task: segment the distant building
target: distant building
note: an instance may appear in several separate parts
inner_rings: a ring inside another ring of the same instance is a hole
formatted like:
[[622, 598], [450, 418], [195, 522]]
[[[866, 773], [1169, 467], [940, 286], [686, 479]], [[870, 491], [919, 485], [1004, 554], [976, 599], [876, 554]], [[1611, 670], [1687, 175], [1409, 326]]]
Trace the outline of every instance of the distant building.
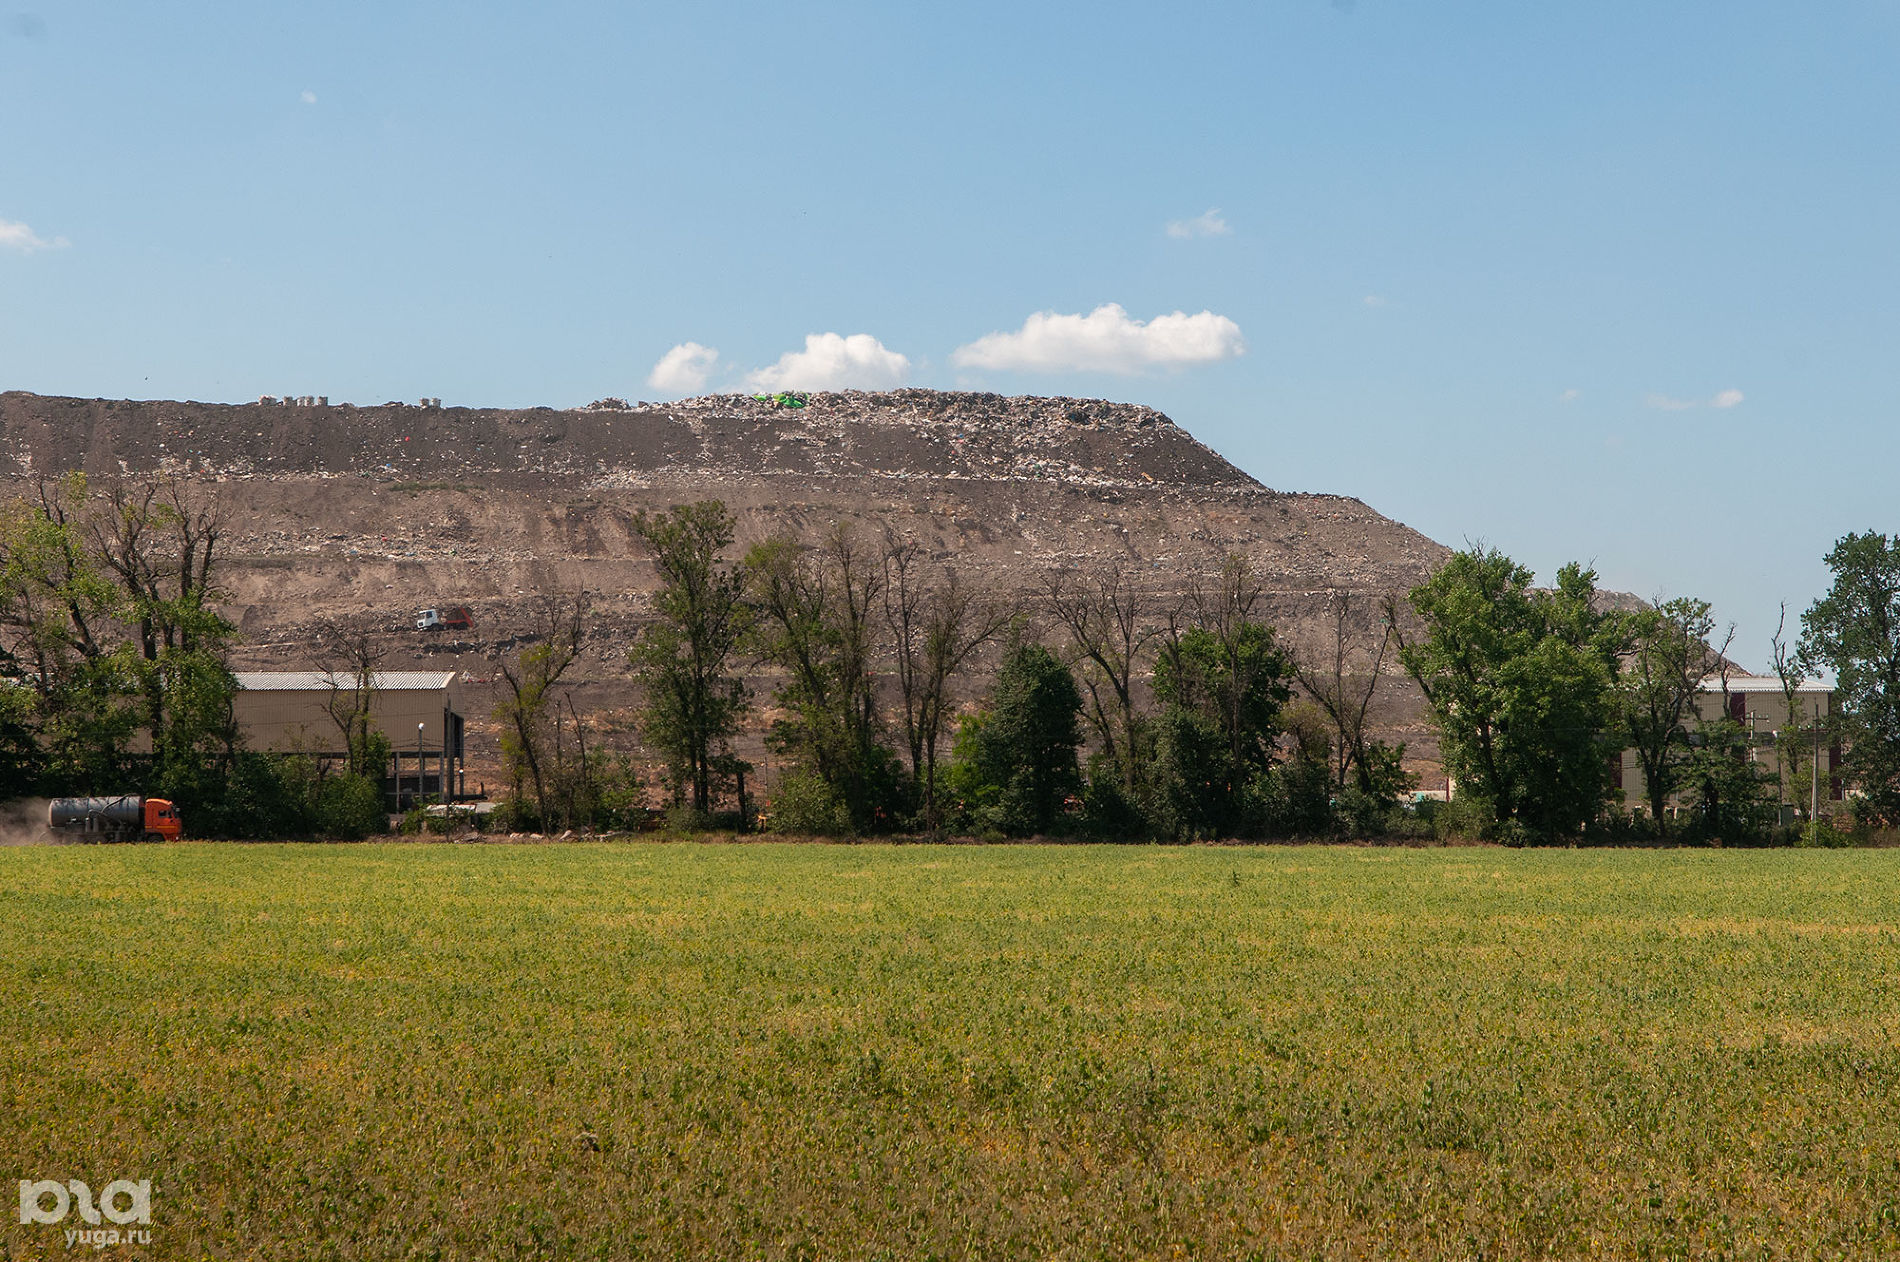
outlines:
[[[392, 758], [387, 787], [401, 806], [420, 794], [447, 799], [460, 793], [464, 751], [464, 718], [459, 709], [458, 673], [452, 671], [376, 671], [371, 677], [370, 725], [391, 744]], [[234, 714], [248, 748], [274, 752], [294, 752], [339, 760], [348, 754], [343, 729], [333, 715], [333, 706], [347, 715], [357, 683], [354, 674], [322, 671], [279, 672], [235, 671], [238, 689], [233, 702]]]
[[[1727, 680], [1727, 716], [1740, 723], [1747, 732], [1746, 757], [1773, 773], [1779, 765], [1774, 746], [1777, 733], [1792, 723], [1805, 731], [1825, 724], [1835, 711], [1832, 688], [1806, 681], [1795, 692], [1792, 714], [1779, 677], [1742, 675]], [[1613, 767], [1613, 785], [1623, 792], [1626, 807], [1637, 814], [1647, 812], [1646, 780], [1634, 749], [1626, 749]], [[1720, 718], [1724, 712], [1724, 692], [1721, 678], [1712, 676], [1704, 680], [1687, 724], [1692, 733], [1699, 724]], [[1840, 774], [1841, 748], [1833, 741], [1820, 746], [1819, 795], [1823, 801], [1841, 801], [1844, 795]], [[1789, 780], [1782, 785], [1782, 800], [1805, 809], [1816, 786], [1805, 776], [1799, 784]]]

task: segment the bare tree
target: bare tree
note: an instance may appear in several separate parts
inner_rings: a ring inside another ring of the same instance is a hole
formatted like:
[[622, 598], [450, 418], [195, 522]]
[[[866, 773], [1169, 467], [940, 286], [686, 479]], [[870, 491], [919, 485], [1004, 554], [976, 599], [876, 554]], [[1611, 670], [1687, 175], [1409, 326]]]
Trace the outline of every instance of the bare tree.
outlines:
[[1787, 603], [1782, 601], [1777, 629], [1771, 640], [1772, 663], [1784, 698], [1787, 719], [1776, 735], [1778, 803], [1788, 802], [1788, 784], [1802, 782], [1804, 757], [1812, 757], [1807, 748], [1807, 736], [1802, 729], [1802, 718], [1798, 695], [1807, 674], [1794, 645], [1786, 639]]
[[1376, 637], [1361, 634], [1352, 592], [1336, 589], [1328, 593], [1329, 635], [1320, 647], [1291, 654], [1296, 681], [1324, 713], [1332, 729], [1334, 787], [1344, 789], [1350, 775], [1362, 791], [1374, 792], [1366, 719], [1381, 682], [1395, 634], [1391, 610], [1397, 601], [1388, 595]]
[[530, 785], [537, 815], [544, 813], [549, 803], [548, 786], [560, 766], [554, 725], [557, 702], [553, 691], [578, 658], [584, 637], [587, 602], [585, 592], [578, 596], [550, 598], [543, 603], [533, 644], [512, 661], [504, 655], [499, 664], [506, 693], [495, 714], [503, 726], [501, 739], [503, 759], [513, 781], [517, 800]]
[[110, 481], [104, 485], [97, 510], [84, 519], [95, 552], [127, 597], [127, 617], [135, 627], [142, 656], [155, 662], [164, 650], [196, 651], [207, 638], [218, 638], [220, 632], [209, 617], [218, 544], [226, 529], [228, 513], [221, 500], [164, 475]]
[[1088, 698], [1087, 714], [1107, 756], [1115, 764], [1126, 788], [1134, 788], [1140, 777], [1141, 718], [1133, 689], [1147, 647], [1161, 631], [1154, 617], [1151, 598], [1136, 586], [1132, 572], [1118, 561], [1108, 567], [1083, 575], [1056, 574], [1045, 590], [1046, 603], [1069, 637], [1072, 658], [1081, 666], [1080, 677]]
[[973, 652], [1004, 629], [1015, 615], [1009, 603], [985, 599], [964, 586], [956, 569], [946, 566], [934, 580], [924, 573], [923, 549], [914, 542], [903, 540], [886, 527], [884, 609], [893, 644], [895, 669], [913, 775], [919, 790], [921, 812], [927, 828], [939, 824], [936, 791], [937, 750], [951, 707], [950, 682]]
[[372, 716], [378, 669], [388, 650], [368, 627], [326, 618], [313, 626], [318, 661], [326, 668], [326, 709], [343, 738], [348, 773], [356, 775], [379, 775], [384, 768], [372, 764]]

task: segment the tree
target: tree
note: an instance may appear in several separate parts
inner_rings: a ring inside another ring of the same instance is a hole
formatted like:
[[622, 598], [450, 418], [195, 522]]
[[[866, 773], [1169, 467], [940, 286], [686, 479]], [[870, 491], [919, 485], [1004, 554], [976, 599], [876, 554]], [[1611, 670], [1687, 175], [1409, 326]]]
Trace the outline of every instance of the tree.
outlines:
[[1869, 532], [1844, 535], [1824, 559], [1835, 577], [1829, 592], [1804, 612], [1798, 656], [1805, 674], [1820, 665], [1834, 673], [1843, 733], [1848, 739], [1845, 773], [1865, 794], [1867, 813], [1890, 824], [1900, 823], [1900, 538]]
[[1230, 793], [1272, 765], [1281, 707], [1291, 698], [1292, 664], [1278, 646], [1273, 628], [1253, 617], [1262, 590], [1246, 558], [1234, 554], [1226, 559], [1215, 591], [1195, 590], [1188, 605], [1192, 620], [1184, 623], [1179, 612], [1170, 620], [1154, 669], [1155, 695], [1165, 706], [1191, 714], [1211, 725], [1224, 741], [1231, 778]]
[[[135, 783], [180, 800], [194, 811], [215, 809], [235, 763], [238, 737], [230, 703], [236, 687], [225, 660], [235, 629], [217, 612], [215, 578], [225, 515], [217, 503], [165, 476], [119, 479], [95, 485], [80, 474], [39, 480], [32, 497], [15, 500], [0, 517], [0, 671], [31, 694], [9, 697], [0, 738], [34, 750], [41, 789], [53, 791]], [[132, 756], [128, 751], [141, 730], [149, 740], [150, 758]]]
[[964, 585], [957, 570], [946, 565], [934, 581], [924, 574], [923, 549], [915, 543], [903, 540], [887, 529], [885, 551], [884, 616], [890, 633], [903, 722], [923, 825], [934, 830], [941, 823], [937, 794], [937, 748], [948, 721], [951, 683], [971, 654], [1010, 624], [1015, 612], [1004, 602], [983, 600]]
[[677, 788], [690, 790], [694, 811], [710, 812], [715, 777], [730, 757], [728, 745], [748, 702], [744, 682], [730, 673], [729, 662], [747, 625], [744, 571], [721, 564], [719, 555], [732, 544], [735, 520], [722, 502], [708, 501], [678, 507], [660, 517], [637, 515], [634, 526], [653, 558], [662, 582], [653, 602], [660, 619], [644, 628], [629, 657], [647, 698], [641, 719], [644, 735], [667, 757]]
[[1249, 563], [1237, 554], [1228, 556], [1214, 588], [1195, 587], [1184, 604], [1169, 612], [1153, 668], [1153, 688], [1163, 710], [1153, 724], [1153, 762], [1143, 799], [1151, 826], [1161, 835], [1179, 838], [1222, 836], [1257, 830], [1246, 825], [1247, 803], [1265, 793], [1280, 733], [1280, 713], [1291, 695], [1292, 665], [1277, 644], [1273, 628], [1253, 616], [1263, 594]]
[[131, 662], [143, 703], [142, 722], [150, 737], [159, 787], [176, 798], [212, 793], [228, 775], [236, 755], [237, 733], [230, 707], [236, 684], [224, 662], [235, 628], [214, 609], [217, 546], [225, 531], [226, 511], [217, 497], [206, 497], [165, 475], [109, 481], [96, 493], [94, 506], [81, 520], [102, 570], [120, 589], [115, 619], [131, 628], [136, 655]]
[[1148, 827], [1159, 837], [1180, 841], [1232, 836], [1241, 831], [1240, 788], [1246, 779], [1237, 773], [1230, 745], [1217, 725], [1205, 716], [1177, 706], [1168, 706], [1153, 720], [1153, 762], [1142, 803]]
[[1680, 783], [1689, 796], [1696, 831], [1717, 845], [1724, 839], [1761, 833], [1768, 811], [1766, 774], [1750, 757], [1750, 732], [1732, 716], [1728, 683], [1732, 667], [1724, 654], [1717, 654], [1716, 671], [1721, 697], [1718, 717], [1701, 721], [1689, 736], [1689, 752], [1680, 773]]
[[1146, 596], [1136, 584], [1129, 568], [1117, 562], [1105, 568], [1081, 575], [1057, 574], [1046, 588], [1046, 604], [1068, 636], [1070, 655], [1080, 669], [1080, 680], [1087, 694], [1087, 716], [1099, 739], [1102, 753], [1119, 775], [1124, 792], [1136, 795], [1146, 777], [1148, 737], [1135, 695], [1135, 683], [1147, 648], [1159, 631]]
[[512, 660], [504, 655], [499, 664], [505, 692], [494, 714], [501, 724], [502, 763], [511, 781], [514, 800], [519, 803], [531, 795], [535, 818], [545, 824], [554, 798], [550, 791], [561, 772], [562, 747], [557, 728], [558, 704], [554, 691], [578, 658], [584, 635], [587, 602], [584, 594], [571, 599], [554, 598], [544, 602], [533, 644]]
[[1013, 647], [1000, 664], [987, 705], [963, 724], [956, 744], [953, 780], [981, 821], [1014, 836], [1048, 832], [1062, 815], [1066, 802], [1083, 788], [1079, 761], [1081, 696], [1070, 669], [1043, 645], [1028, 641]]
[[337, 726], [345, 750], [345, 775], [380, 779], [387, 767], [390, 754], [390, 740], [375, 729], [372, 721], [379, 665], [388, 652], [368, 626], [324, 619], [313, 627], [319, 661], [327, 671], [326, 711]]
[[1401, 643], [1400, 659], [1425, 695], [1440, 731], [1443, 757], [1462, 794], [1474, 795], [1489, 808], [1506, 837], [1557, 836], [1576, 832], [1597, 815], [1608, 792], [1608, 760], [1614, 750], [1604, 735], [1613, 718], [1614, 665], [1623, 640], [1622, 618], [1595, 609], [1595, 572], [1573, 564], [1562, 567], [1554, 590], [1533, 591], [1531, 572], [1496, 550], [1479, 545], [1455, 555], [1408, 598], [1423, 627], [1422, 639]]
[[1811, 750], [1810, 738], [1818, 738], [1818, 717], [1813, 728], [1804, 724], [1799, 694], [1807, 679], [1807, 669], [1800, 661], [1798, 646], [1787, 641], [1787, 605], [1784, 600], [1780, 606], [1777, 630], [1771, 638], [1772, 663], [1784, 698], [1785, 718], [1774, 734], [1777, 759], [1777, 795], [1779, 804], [1788, 804], [1790, 787], [1810, 782], [1814, 754]]
[[56, 792], [122, 780], [126, 748], [138, 724], [128, 687], [133, 674], [128, 647], [115, 643], [113, 620], [121, 596], [90, 550], [81, 522], [92, 500], [83, 474], [38, 481], [33, 498], [21, 497], [0, 508], [0, 678], [6, 682], [4, 710], [0, 712], [0, 739], [8, 753], [5, 793]]
[[881, 745], [874, 662], [886, 574], [882, 560], [842, 524], [813, 548], [781, 534], [752, 548], [745, 561], [755, 618], [752, 639], [761, 657], [785, 671], [786, 680], [775, 696], [788, 715], [774, 725], [771, 744], [813, 769], [846, 806], [857, 829], [874, 830], [893, 803], [895, 768], [891, 755]]
[[1328, 594], [1331, 633], [1320, 647], [1290, 656], [1295, 679], [1324, 715], [1331, 729], [1329, 761], [1334, 789], [1343, 791], [1350, 784], [1366, 796], [1387, 801], [1405, 789], [1408, 778], [1400, 767], [1405, 745], [1392, 747], [1368, 735], [1367, 717], [1384, 674], [1393, 639], [1394, 599], [1387, 597], [1385, 615], [1371, 632], [1362, 631], [1351, 591], [1335, 590]]
[[1708, 643], [1714, 624], [1709, 603], [1687, 596], [1659, 602], [1628, 617], [1629, 647], [1618, 673], [1616, 699], [1619, 727], [1642, 768], [1649, 812], [1659, 833], [1666, 833], [1666, 803], [1683, 786], [1683, 771], [1691, 758], [1690, 721], [1696, 717], [1695, 700], [1708, 676], [1722, 666], [1733, 629], [1720, 652]]

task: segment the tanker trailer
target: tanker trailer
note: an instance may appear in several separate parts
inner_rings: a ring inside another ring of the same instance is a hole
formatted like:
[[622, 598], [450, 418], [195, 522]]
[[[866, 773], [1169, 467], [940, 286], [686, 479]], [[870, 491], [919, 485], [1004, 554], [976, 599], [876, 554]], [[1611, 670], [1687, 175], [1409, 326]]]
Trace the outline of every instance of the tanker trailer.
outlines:
[[182, 832], [182, 821], [173, 803], [164, 799], [124, 795], [115, 797], [60, 798], [52, 800], [49, 807], [49, 826], [55, 834], [85, 842], [160, 841], [177, 840]]

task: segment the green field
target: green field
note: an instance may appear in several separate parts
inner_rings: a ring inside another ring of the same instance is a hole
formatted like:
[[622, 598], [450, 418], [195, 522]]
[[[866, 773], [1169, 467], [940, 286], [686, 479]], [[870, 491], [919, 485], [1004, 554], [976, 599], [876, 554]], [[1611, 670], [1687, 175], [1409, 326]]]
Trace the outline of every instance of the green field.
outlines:
[[153, 1179], [153, 1256], [238, 1258], [1865, 1257], [1900, 1255], [1900, 852], [1690, 852], [627, 844], [608, 846], [185, 846], [0, 849], [0, 1172], [7, 1201], [0, 1257], [67, 1256], [59, 1228], [17, 1223], [13, 1179]]

